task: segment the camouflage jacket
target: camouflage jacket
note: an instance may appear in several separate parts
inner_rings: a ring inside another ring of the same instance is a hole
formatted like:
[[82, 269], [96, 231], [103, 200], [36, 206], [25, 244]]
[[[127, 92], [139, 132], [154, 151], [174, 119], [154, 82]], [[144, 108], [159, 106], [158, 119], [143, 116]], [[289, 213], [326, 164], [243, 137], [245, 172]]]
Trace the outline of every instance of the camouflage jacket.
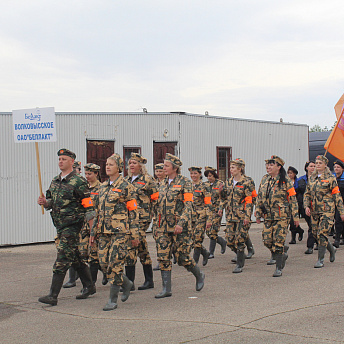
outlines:
[[222, 180], [216, 179], [212, 185], [210, 182], [205, 182], [206, 185], [210, 188], [211, 192], [211, 199], [213, 208], [213, 212], [218, 213], [221, 202], [221, 198], [219, 189], [221, 185], [224, 185], [224, 183]]
[[93, 218], [95, 214], [93, 204], [91, 199], [90, 192], [87, 182], [84, 178], [79, 176], [74, 170], [64, 178], [62, 180], [59, 174], [52, 181], [49, 188], [46, 193], [47, 204], [46, 209], [51, 210], [51, 216], [54, 225], [58, 231], [68, 226], [82, 222], [86, 219], [87, 221]]
[[192, 220], [193, 222], [198, 221], [203, 221], [212, 222], [212, 213], [213, 209], [211, 199], [211, 193], [209, 185], [201, 181], [199, 183], [194, 185], [193, 194], [193, 215]]
[[304, 196], [304, 208], [310, 208], [312, 214], [318, 214], [327, 213], [329, 217], [333, 217], [335, 212], [335, 206], [336, 206], [340, 214], [344, 215], [343, 201], [337, 183], [336, 178], [330, 172], [327, 168], [320, 177], [313, 175], [309, 178]]
[[159, 196], [158, 189], [156, 182], [150, 175], [146, 174], [147, 175], [139, 175], [133, 182], [131, 177], [128, 176], [124, 179], [135, 187], [135, 197], [137, 201], [139, 216], [139, 221], [146, 222], [150, 222], [152, 218], [153, 212], [157, 202]]
[[255, 186], [252, 178], [242, 175], [239, 181], [234, 186], [234, 178], [232, 177], [226, 180], [223, 189], [220, 194], [221, 198], [220, 210], [225, 208], [226, 212], [226, 217], [227, 221], [234, 222], [239, 222], [243, 220], [251, 220], [251, 217], [253, 209], [253, 197]]
[[94, 222], [91, 232], [91, 236], [102, 233], [107, 234], [113, 234], [120, 233], [131, 234], [133, 240], [138, 238], [138, 232], [139, 218], [135, 196], [135, 188], [120, 175], [111, 185], [109, 181], [106, 181], [100, 185], [98, 192], [94, 200], [97, 216]]
[[256, 209], [256, 217], [260, 218], [264, 217], [265, 220], [277, 220], [288, 219], [292, 216], [296, 220], [298, 216], [298, 206], [296, 198], [296, 193], [291, 181], [287, 176], [286, 181], [282, 183], [281, 189], [278, 185], [280, 178], [279, 174], [276, 178], [268, 177], [263, 177], [258, 194]]
[[167, 177], [161, 184], [159, 188], [159, 198], [157, 203], [156, 214], [157, 227], [166, 232], [174, 232], [175, 226], [178, 225], [182, 227], [185, 232], [191, 229], [192, 204], [193, 202], [193, 189], [191, 181], [182, 175], [177, 175], [169, 185]]

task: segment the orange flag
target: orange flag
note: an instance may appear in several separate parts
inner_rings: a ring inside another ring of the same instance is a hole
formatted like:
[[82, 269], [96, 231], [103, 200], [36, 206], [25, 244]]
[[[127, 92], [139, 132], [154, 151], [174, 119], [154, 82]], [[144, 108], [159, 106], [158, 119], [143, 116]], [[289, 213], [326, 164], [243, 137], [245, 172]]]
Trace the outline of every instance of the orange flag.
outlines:
[[326, 142], [324, 146], [325, 150], [340, 160], [344, 161], [344, 94], [337, 103], [335, 107], [336, 114], [337, 118], [337, 123]]

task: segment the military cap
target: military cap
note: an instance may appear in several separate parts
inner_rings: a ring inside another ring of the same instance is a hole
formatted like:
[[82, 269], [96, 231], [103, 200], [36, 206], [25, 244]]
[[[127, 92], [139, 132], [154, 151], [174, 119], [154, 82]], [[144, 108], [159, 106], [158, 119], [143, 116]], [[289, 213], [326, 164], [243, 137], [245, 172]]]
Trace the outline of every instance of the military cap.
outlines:
[[141, 163], [145, 164], [147, 163], [147, 159], [143, 157], [143, 156], [138, 153], [136, 153], [132, 152], [131, 155], [130, 160], [135, 160]]
[[245, 162], [244, 160], [240, 158], [236, 158], [235, 160], [231, 160], [230, 163], [233, 163], [241, 166], [245, 166]]
[[165, 160], [166, 160], [177, 166], [182, 166], [182, 164], [181, 160], [177, 157], [169, 153], [166, 153]]
[[276, 155], [272, 155], [270, 159], [268, 159], [268, 162], [272, 161], [272, 160], [277, 163], [278, 163], [282, 166], [284, 166], [285, 163], [283, 159], [282, 159]]
[[316, 160], [319, 160], [323, 162], [327, 165], [328, 164], [328, 160], [325, 156], [321, 155], [318, 155], [316, 158]]
[[72, 151], [71, 151], [67, 149], [63, 149], [65, 148], [61, 149], [57, 152], [58, 157], [59, 156], [63, 155], [68, 156], [75, 160], [76, 158], [75, 152], [74, 154]]
[[334, 162], [334, 166], [336, 164], [340, 166], [340, 167], [344, 169], [344, 164], [341, 160], [337, 160]]
[[95, 173], [100, 171], [100, 166], [97, 165], [92, 163], [89, 163], [85, 165], [84, 166], [85, 171], [94, 172], [95, 172]]
[[287, 171], [292, 171], [296, 176], [298, 174], [298, 170], [292, 166], [289, 166]]
[[155, 170], [162, 170], [164, 166], [164, 164], [162, 163], [158, 163], [160, 164], [157, 164], [154, 166]]
[[81, 162], [79, 161], [74, 161], [73, 165], [73, 169], [80, 168], [81, 170]]
[[214, 172], [218, 171], [214, 168], [209, 166], [205, 166], [204, 170], [205, 168], [205, 172], [208, 171]]
[[122, 159], [119, 154], [115, 153], [111, 155], [108, 159], [112, 159], [112, 160], [116, 161], [116, 163], [119, 169], [119, 172], [122, 172], [123, 170], [124, 164]]
[[192, 166], [193, 167], [189, 167], [188, 169], [191, 173], [191, 171], [196, 171], [200, 173], [201, 173], [202, 167]]

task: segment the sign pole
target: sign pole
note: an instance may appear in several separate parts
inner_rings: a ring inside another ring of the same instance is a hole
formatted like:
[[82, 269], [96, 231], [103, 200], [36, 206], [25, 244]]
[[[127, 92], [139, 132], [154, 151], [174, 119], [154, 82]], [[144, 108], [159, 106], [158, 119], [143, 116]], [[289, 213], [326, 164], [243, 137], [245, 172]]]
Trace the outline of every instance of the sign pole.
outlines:
[[[40, 165], [39, 150], [38, 146], [38, 142], [35, 142], [36, 156], [37, 163], [38, 175], [39, 184], [40, 194], [41, 196], [45, 196], [43, 194], [42, 187], [41, 174]], [[44, 213], [44, 207], [45, 206], [41, 205], [42, 212], [42, 216]]]

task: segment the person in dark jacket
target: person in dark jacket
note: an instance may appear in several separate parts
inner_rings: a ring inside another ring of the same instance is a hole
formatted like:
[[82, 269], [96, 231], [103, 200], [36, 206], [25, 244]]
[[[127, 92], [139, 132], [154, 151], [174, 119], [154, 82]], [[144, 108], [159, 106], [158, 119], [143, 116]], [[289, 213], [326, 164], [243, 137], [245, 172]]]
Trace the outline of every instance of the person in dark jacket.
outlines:
[[[336, 207], [335, 214], [335, 240], [333, 245], [338, 249], [340, 244], [344, 244], [344, 240], [340, 241], [340, 240], [344, 233], [344, 224], [340, 217], [339, 213], [337, 208]], [[334, 164], [334, 174], [337, 180], [337, 183], [342, 197], [344, 200], [344, 164], [341, 160], [337, 160]]]

